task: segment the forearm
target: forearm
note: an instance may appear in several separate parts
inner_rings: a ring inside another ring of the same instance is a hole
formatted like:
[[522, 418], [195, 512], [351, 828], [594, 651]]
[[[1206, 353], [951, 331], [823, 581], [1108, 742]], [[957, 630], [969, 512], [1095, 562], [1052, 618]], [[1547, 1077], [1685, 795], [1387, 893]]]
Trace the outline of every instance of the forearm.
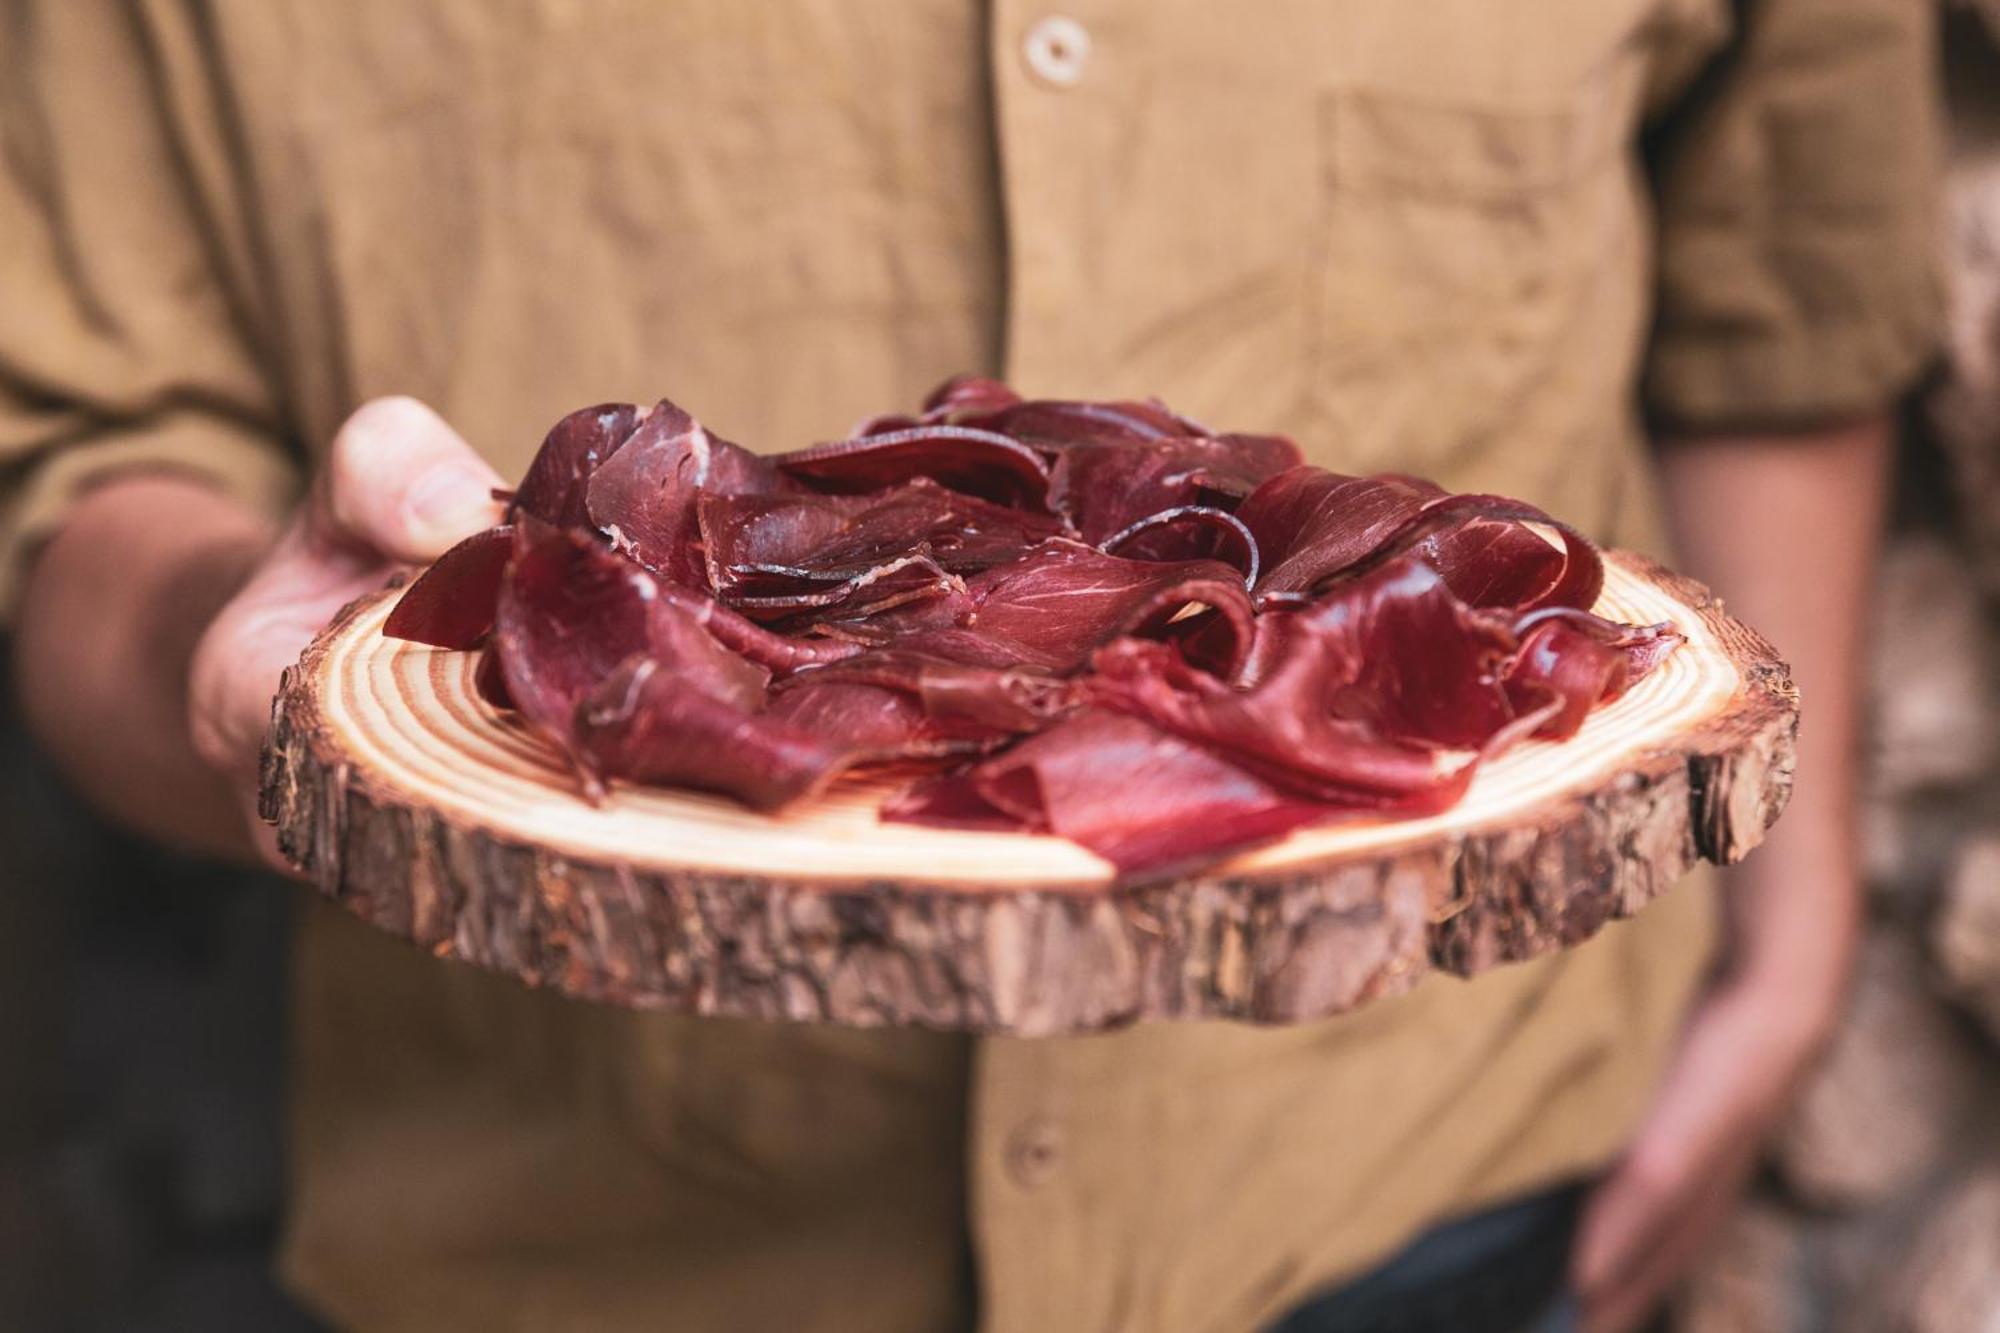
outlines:
[[188, 726], [188, 665], [195, 643], [218, 609], [232, 596], [273, 540], [270, 522], [193, 479], [161, 474], [136, 474], [109, 482], [84, 496], [31, 568], [16, 633], [17, 675], [25, 718], [38, 740], [83, 795], [118, 821], [140, 832], [181, 846], [216, 854], [249, 854], [239, 802], [224, 779], [196, 756]]
[[1863, 652], [1869, 589], [1878, 546], [1892, 424], [1885, 416], [1797, 435], [1714, 436], [1663, 441], [1660, 452], [1670, 512], [1688, 571], [1710, 583], [1734, 612], [1769, 636], [1792, 665], [1803, 706], [1794, 797], [1764, 848], [1729, 873], [1733, 979], [1797, 996], [1797, 1011], [1827, 1022], [1851, 952], [1859, 910], [1854, 824]]

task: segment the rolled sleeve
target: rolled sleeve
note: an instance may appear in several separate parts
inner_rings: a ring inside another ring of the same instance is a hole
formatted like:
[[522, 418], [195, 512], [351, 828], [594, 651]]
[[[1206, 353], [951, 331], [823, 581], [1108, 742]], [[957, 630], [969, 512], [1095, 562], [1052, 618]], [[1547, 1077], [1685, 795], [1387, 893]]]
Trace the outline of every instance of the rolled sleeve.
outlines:
[[276, 514], [295, 494], [298, 474], [288, 457], [265, 436], [223, 421], [191, 415], [152, 422], [143, 428], [114, 431], [97, 440], [71, 442], [45, 450], [0, 487], [0, 625], [6, 622], [18, 602], [29, 559], [38, 546], [58, 529], [75, 499], [98, 482], [121, 472], [167, 471], [201, 480], [248, 506]]
[[186, 87], [170, 86], [159, 58], [181, 35], [130, 6], [99, 0], [31, 1], [12, 7], [0, 38], [0, 63], [9, 84], [0, 98], [0, 488], [0, 623], [13, 611], [31, 553], [81, 492], [117, 470], [170, 469], [205, 479], [253, 505], [276, 508], [291, 494], [297, 469], [284, 441], [274, 372], [258, 351], [265, 339], [244, 279], [242, 228], [221, 221], [244, 214], [226, 171], [203, 170], [228, 159], [219, 141], [224, 129]]
[[1741, 6], [1736, 41], [1656, 135], [1653, 162], [1659, 220], [1656, 325], [1642, 386], [1648, 412], [1669, 426], [1691, 430], [1797, 426], [1881, 410], [1912, 385], [1938, 349], [1942, 317], [1936, 222], [1942, 149], [1933, 8], [1926, 0], [1753, 0]]

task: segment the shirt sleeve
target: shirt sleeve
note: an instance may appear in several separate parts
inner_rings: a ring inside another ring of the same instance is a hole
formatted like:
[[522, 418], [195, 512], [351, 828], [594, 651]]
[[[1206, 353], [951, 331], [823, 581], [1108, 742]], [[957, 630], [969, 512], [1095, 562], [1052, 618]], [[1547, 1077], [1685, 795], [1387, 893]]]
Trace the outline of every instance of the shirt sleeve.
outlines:
[[1936, 231], [1942, 135], [1933, 6], [1928, 0], [1741, 0], [1734, 41], [1653, 133], [1651, 155], [1659, 218], [1656, 326], [1642, 385], [1647, 410], [1667, 426], [1693, 430], [1797, 426], [1880, 410], [1911, 386], [1936, 351], [1942, 319]]
[[170, 16], [144, 27], [139, 8], [109, 0], [16, 0], [0, 27], [0, 281], [0, 623], [12, 612], [29, 556], [80, 493], [115, 469], [168, 468], [199, 476], [255, 505], [277, 509], [291, 495], [298, 469], [284, 444], [274, 375], [259, 355], [258, 313], [245, 295], [248, 265], [215, 100], [166, 74], [171, 47], [198, 39]]

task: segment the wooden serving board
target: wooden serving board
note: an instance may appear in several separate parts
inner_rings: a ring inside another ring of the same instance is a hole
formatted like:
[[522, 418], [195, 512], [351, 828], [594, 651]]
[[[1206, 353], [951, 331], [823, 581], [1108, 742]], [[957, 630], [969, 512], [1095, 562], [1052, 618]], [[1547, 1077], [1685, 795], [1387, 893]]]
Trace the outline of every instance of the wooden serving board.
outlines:
[[1176, 882], [1117, 889], [1106, 862], [1062, 839], [881, 824], [874, 813], [890, 787], [851, 783], [796, 814], [760, 816], [721, 796], [620, 786], [598, 807], [584, 801], [554, 751], [474, 692], [474, 657], [387, 639], [380, 632], [393, 589], [351, 605], [284, 676], [263, 769], [263, 809], [288, 857], [327, 894], [366, 920], [431, 950], [591, 1000], [709, 1014], [1034, 1034], [1087, 1031], [1158, 1018], [1232, 1018], [1284, 1023], [1329, 1015], [1408, 988], [1433, 967], [1464, 974], [1577, 943], [1666, 890], [1698, 859], [1733, 862], [1758, 843], [1789, 797], [1798, 702], [1786, 668], [1766, 640], [1728, 616], [1704, 587], [1629, 553], [1609, 552], [1601, 613], [1631, 623], [1674, 622], [1688, 639], [1660, 668], [1563, 744], [1530, 743], [1485, 766], [1458, 807], [1438, 816], [1398, 821], [1351, 819], [1314, 827]]

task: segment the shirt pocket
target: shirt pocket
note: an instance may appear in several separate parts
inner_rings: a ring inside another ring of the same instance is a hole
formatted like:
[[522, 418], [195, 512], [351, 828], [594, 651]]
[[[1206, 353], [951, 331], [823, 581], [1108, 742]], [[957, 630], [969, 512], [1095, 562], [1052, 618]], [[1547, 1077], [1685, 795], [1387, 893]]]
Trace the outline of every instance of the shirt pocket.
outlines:
[[1626, 394], [1644, 324], [1644, 247], [1631, 145], [1637, 79], [1605, 75], [1545, 98], [1518, 102], [1454, 100], [1358, 86], [1324, 92], [1317, 107], [1319, 215], [1314, 240], [1307, 378], [1309, 408], [1321, 436], [1335, 443], [1333, 465], [1357, 471], [1409, 470], [1461, 487], [1503, 485], [1527, 440], [1548, 447], [1585, 413], [1599, 418]]

